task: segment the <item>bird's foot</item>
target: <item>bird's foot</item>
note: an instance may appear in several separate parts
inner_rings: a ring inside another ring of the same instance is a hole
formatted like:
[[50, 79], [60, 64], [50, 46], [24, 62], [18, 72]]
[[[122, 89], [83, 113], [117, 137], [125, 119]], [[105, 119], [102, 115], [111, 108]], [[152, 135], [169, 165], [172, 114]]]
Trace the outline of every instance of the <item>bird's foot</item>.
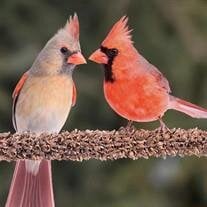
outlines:
[[133, 121], [129, 120], [125, 128], [127, 131], [131, 131], [135, 129], [134, 124], [133, 126]]
[[160, 128], [159, 126], [158, 131], [162, 133], [166, 132], [170, 132], [171, 134], [171, 131], [163, 121], [160, 117], [159, 121], [160, 123]]

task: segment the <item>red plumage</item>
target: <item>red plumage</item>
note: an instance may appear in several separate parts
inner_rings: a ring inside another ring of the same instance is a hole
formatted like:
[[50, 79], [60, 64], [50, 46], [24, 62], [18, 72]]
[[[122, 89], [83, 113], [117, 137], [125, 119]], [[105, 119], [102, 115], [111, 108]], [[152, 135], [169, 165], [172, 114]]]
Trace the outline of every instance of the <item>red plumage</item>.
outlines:
[[130, 31], [127, 24], [128, 18], [124, 16], [113, 26], [111, 30], [102, 43], [100, 48], [93, 53], [89, 58], [91, 60], [100, 64], [103, 64], [105, 69], [104, 92], [106, 100], [116, 113], [129, 120], [140, 122], [154, 121], [160, 119], [168, 109], [174, 109], [187, 114], [190, 116], [198, 118], [207, 118], [207, 110], [190, 103], [174, 97], [170, 95], [171, 91], [167, 80], [157, 68], [151, 64], [143, 57], [139, 53], [135, 48], [131, 39], [131, 29]]

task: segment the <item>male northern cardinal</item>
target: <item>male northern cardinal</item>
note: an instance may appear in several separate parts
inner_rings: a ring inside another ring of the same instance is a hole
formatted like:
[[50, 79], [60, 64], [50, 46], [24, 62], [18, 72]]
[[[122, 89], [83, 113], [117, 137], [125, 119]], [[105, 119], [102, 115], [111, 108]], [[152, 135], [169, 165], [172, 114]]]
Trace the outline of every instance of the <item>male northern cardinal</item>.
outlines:
[[[79, 22], [76, 14], [68, 20], [64, 28], [60, 29], [47, 43], [37, 57], [31, 68], [22, 76], [15, 89], [13, 95], [13, 125], [18, 133], [28, 131], [39, 134], [44, 132], [51, 133], [57, 133], [60, 131], [64, 124], [71, 108], [75, 104], [76, 98], [76, 91], [74, 83], [72, 79], [72, 75], [75, 65], [87, 63], [82, 55], [79, 42]], [[6, 207], [53, 207], [55, 206], [54, 202], [51, 169], [51, 161], [45, 160], [39, 161], [23, 160], [17, 162], [15, 169], [11, 186], [6, 204]]]
[[138, 52], [133, 45], [130, 33], [132, 32], [128, 28], [127, 21], [128, 23], [128, 18], [124, 16], [115, 24], [101, 45], [99, 49], [94, 52], [89, 58], [91, 60], [100, 64], [103, 64], [105, 71], [104, 90], [105, 98], [114, 111], [123, 117], [131, 121], [144, 122], [160, 120], [161, 127], [165, 126], [161, 119], [165, 112], [169, 109], [175, 109], [188, 115], [195, 118], [207, 118], [207, 110], [195, 105], [170, 95], [170, 88], [167, 80], [156, 67], [151, 64], [142, 56]]

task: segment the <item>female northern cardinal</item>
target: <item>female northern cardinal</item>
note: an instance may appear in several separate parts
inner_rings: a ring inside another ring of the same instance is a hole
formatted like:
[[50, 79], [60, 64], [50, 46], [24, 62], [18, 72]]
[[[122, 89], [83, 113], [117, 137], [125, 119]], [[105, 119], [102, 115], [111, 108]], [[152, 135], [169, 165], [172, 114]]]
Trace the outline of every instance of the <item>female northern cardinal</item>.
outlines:
[[[34, 132], [38, 134], [45, 132], [50, 133], [57, 133], [60, 131], [64, 124], [71, 108], [75, 104], [76, 98], [76, 90], [72, 78], [72, 73], [75, 65], [87, 63], [82, 55], [79, 42], [79, 22], [76, 13], [73, 18], [71, 17], [64, 28], [59, 30], [57, 34], [50, 39], [38, 56], [30, 69], [22, 76], [15, 89], [13, 95], [13, 125], [18, 133], [26, 131]], [[6, 207], [55, 207], [54, 203], [51, 170], [51, 161], [44, 160], [40, 161], [24, 160], [17, 162], [14, 173], [9, 195], [6, 203]]]
[[131, 121], [144, 122], [160, 120], [162, 128], [164, 124], [161, 119], [165, 112], [169, 109], [175, 109], [188, 115], [195, 118], [207, 118], [207, 110], [195, 105], [170, 95], [170, 88], [167, 80], [156, 67], [151, 64], [143, 57], [138, 52], [133, 45], [130, 34], [131, 30], [129, 30], [127, 24], [128, 18], [124, 16], [115, 24], [101, 45], [99, 49], [94, 52], [89, 58], [91, 60], [104, 65], [105, 71], [104, 90], [105, 98], [114, 111], [123, 117]]

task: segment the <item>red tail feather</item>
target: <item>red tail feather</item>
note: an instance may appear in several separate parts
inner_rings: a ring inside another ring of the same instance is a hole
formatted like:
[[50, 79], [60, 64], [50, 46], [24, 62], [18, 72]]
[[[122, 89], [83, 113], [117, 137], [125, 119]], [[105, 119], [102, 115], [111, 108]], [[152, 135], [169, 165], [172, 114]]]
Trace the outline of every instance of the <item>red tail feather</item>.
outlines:
[[191, 103], [175, 97], [171, 96], [170, 104], [170, 108], [184, 113], [194, 118], [207, 118], [207, 109], [203, 108]]
[[53, 207], [55, 206], [54, 201], [52, 184], [51, 167], [51, 162], [49, 161], [43, 160], [40, 164], [38, 173], [35, 175], [29, 172], [27, 172], [25, 165], [25, 161], [17, 161], [16, 165], [11, 186], [8, 198], [5, 207]]

